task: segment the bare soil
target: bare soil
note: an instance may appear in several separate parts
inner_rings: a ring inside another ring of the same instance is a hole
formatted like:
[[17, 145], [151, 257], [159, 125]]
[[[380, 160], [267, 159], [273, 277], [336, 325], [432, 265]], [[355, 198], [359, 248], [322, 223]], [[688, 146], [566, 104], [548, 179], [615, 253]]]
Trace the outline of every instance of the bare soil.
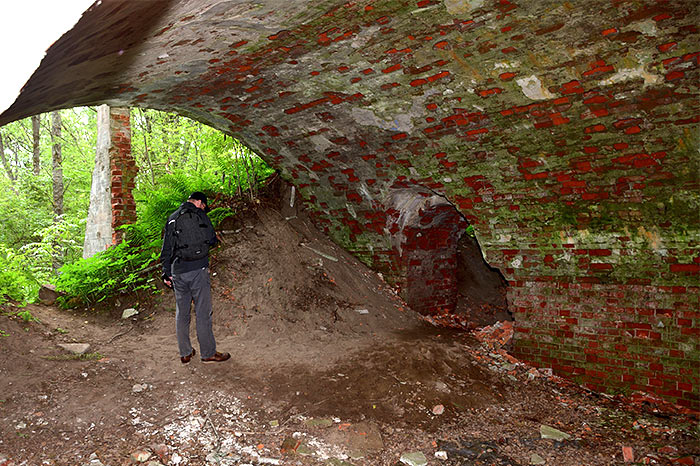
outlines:
[[[634, 404], [625, 399], [597, 395], [536, 370], [512, 358], [498, 342], [480, 342], [467, 333], [433, 327], [411, 311], [379, 277], [316, 230], [300, 210], [262, 204], [224, 226], [224, 243], [213, 256], [211, 267], [217, 349], [232, 352], [232, 360], [219, 364], [202, 365], [193, 329], [196, 357], [186, 366], [180, 363], [174, 335], [174, 298], [170, 291], [119, 297], [100, 307], [66, 311], [50, 306], [31, 305], [26, 307], [40, 322], [26, 322], [12, 314], [19, 309], [7, 304], [0, 320], [0, 465], [120, 465], [151, 461], [150, 465], [173, 464], [395, 465], [406, 452], [422, 452], [430, 465], [528, 465], [539, 457], [548, 465], [623, 465], [623, 447], [629, 447], [638, 463], [669, 464], [676, 459], [698, 463], [696, 416], [664, 412], [651, 404]], [[66, 342], [90, 343], [90, 354], [78, 360], [56, 345]], [[571, 436], [563, 441], [541, 438], [541, 425], [551, 426]], [[133, 319], [121, 320], [121, 312], [131, 306], [140, 312]]]

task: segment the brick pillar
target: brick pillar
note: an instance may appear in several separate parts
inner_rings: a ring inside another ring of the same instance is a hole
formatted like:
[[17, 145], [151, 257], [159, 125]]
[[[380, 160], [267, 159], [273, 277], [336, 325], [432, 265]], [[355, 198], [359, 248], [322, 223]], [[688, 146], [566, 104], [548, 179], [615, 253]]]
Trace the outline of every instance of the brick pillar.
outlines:
[[131, 152], [130, 110], [126, 108], [110, 108], [110, 130], [111, 140], [109, 148], [111, 175], [111, 199], [112, 215], [113, 243], [117, 244], [122, 240], [123, 232], [117, 228], [126, 224], [133, 223], [136, 219], [136, 207], [132, 192], [135, 186], [135, 180], [138, 169]]

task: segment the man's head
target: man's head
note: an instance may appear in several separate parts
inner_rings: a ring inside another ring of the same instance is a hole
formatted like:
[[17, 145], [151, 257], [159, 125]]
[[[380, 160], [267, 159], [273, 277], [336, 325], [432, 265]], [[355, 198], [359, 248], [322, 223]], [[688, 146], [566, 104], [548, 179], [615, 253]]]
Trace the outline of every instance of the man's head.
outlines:
[[209, 211], [207, 200], [207, 198], [205, 194], [201, 192], [194, 192], [189, 196], [188, 201], [190, 202], [200, 209], [204, 210], [205, 212]]

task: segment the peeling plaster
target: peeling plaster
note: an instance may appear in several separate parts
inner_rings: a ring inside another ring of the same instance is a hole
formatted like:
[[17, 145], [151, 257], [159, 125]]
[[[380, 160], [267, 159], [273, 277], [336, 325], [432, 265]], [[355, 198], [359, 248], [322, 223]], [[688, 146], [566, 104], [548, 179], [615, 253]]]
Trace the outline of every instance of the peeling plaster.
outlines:
[[320, 152], [324, 152], [328, 149], [334, 147], [334, 144], [330, 141], [323, 135], [313, 135], [308, 138], [313, 144], [316, 150]]
[[[388, 204], [399, 212], [398, 218], [395, 222], [399, 229], [398, 233], [391, 236], [392, 243], [399, 253], [402, 254], [402, 245], [405, 241], [404, 229], [408, 226], [416, 224], [420, 222], [420, 215], [421, 211], [428, 211], [440, 205], [452, 205], [443, 197], [436, 195], [426, 197], [424, 193], [409, 189], [390, 190], [388, 197]], [[389, 233], [387, 228], [387, 235]]]
[[374, 126], [382, 129], [394, 131], [410, 132], [413, 128], [410, 115], [404, 114], [397, 115], [393, 121], [389, 120], [384, 120], [376, 116], [373, 111], [367, 109], [354, 107], [351, 111], [351, 115], [354, 121], [359, 124], [365, 126]]
[[445, 0], [444, 3], [446, 9], [448, 13], [452, 15], [457, 16], [469, 13], [473, 10], [482, 7], [484, 3], [484, 0]]
[[538, 77], [534, 75], [531, 76], [515, 80], [521, 88], [525, 96], [533, 100], [546, 100], [556, 97], [544, 87]]
[[635, 23], [631, 25], [627, 28], [624, 29], [630, 31], [635, 31], [640, 32], [646, 35], [656, 37], [658, 34], [658, 30], [656, 24], [656, 22], [651, 19], [647, 19], [647, 20]]
[[599, 82], [600, 86], [605, 86], [638, 78], [644, 79], [644, 87], [662, 82], [662, 77], [656, 74], [646, 71], [644, 65], [640, 65], [639, 67], [632, 69], [628, 68], [620, 70], [608, 78]]
[[440, 92], [434, 89], [425, 90], [424, 95], [413, 98], [411, 107], [407, 113], [399, 113], [392, 119], [385, 119], [376, 115], [374, 111], [368, 109], [355, 107], [351, 109], [350, 113], [353, 120], [357, 123], [364, 126], [373, 126], [390, 131], [403, 132], [410, 132], [415, 128], [411, 119], [421, 117], [425, 112], [424, 103], [428, 97]]
[[380, 29], [380, 27], [376, 25], [372, 25], [371, 27], [361, 29], [359, 33], [355, 35], [351, 43], [350, 44], [352, 48], [357, 49], [364, 49], [369, 42], [374, 38], [376, 34]]

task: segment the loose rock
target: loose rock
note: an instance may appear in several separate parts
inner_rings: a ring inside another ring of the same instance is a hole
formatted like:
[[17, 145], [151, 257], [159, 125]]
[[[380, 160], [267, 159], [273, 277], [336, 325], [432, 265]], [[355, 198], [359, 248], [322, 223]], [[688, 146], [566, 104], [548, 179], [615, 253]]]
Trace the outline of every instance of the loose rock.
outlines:
[[322, 418], [320, 419], [309, 419], [305, 421], [305, 424], [310, 427], [329, 427], [333, 425], [333, 423], [332, 419]]
[[570, 439], [571, 437], [570, 435], [564, 432], [558, 430], [552, 427], [545, 425], [540, 425], [540, 432], [541, 438], [546, 439], [552, 439], [557, 441], [561, 441]]
[[86, 343], [62, 343], [57, 345], [67, 351], [71, 353], [79, 355], [87, 353], [90, 349], [90, 345]]
[[59, 296], [59, 294], [56, 290], [55, 286], [51, 284], [43, 284], [38, 292], [38, 296], [42, 304], [49, 306], [54, 304]]
[[132, 391], [134, 393], [139, 393], [148, 389], [149, 388], [148, 384], [135, 384], [134, 386], [133, 384]]
[[422, 452], [408, 452], [403, 454], [400, 458], [401, 462], [410, 466], [424, 466], [428, 464], [427, 459]]
[[122, 319], [127, 319], [140, 313], [135, 309], [133, 308], [128, 308], [124, 310], [122, 314]]
[[145, 450], [137, 450], [130, 455], [132, 460], [141, 463], [148, 461], [150, 457], [151, 459], [151, 453]]

